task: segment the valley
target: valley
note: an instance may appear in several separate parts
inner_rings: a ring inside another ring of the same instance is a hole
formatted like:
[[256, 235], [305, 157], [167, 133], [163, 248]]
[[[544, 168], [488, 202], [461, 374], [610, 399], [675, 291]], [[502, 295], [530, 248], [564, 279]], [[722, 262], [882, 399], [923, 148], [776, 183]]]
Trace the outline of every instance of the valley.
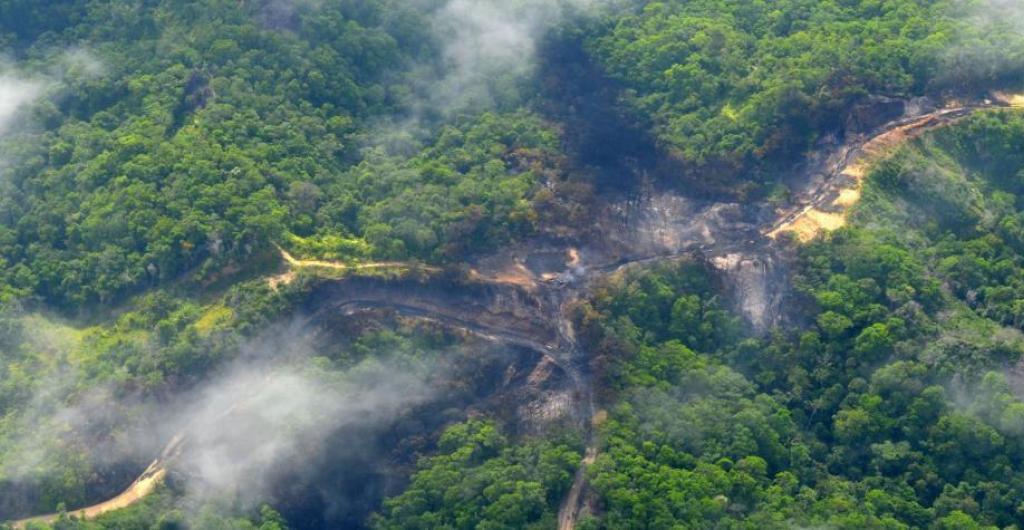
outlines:
[[[350, 315], [384, 309], [408, 319], [429, 321], [456, 332], [474, 335], [491, 342], [541, 353], [535, 372], [550, 364], [566, 374], [565, 387], [535, 395], [536, 403], [519, 403], [525, 414], [515, 419], [526, 431], [543, 432], [547, 423], [570, 422], [589, 440], [579, 471], [559, 511], [559, 529], [572, 530], [586, 499], [586, 467], [594, 462], [598, 453], [591, 428], [596, 416], [589, 357], [576, 338], [570, 313], [572, 304], [588, 295], [590, 287], [626, 270], [650, 266], [667, 260], [696, 259], [711, 265], [731, 292], [734, 305], [755, 329], [765, 329], [778, 322], [782, 300], [787, 290], [783, 268], [789, 249], [776, 241], [788, 232], [803, 242], [841, 226], [845, 211], [854, 206], [863, 180], [875, 162], [906, 142], [936, 128], [950, 126], [974, 112], [1013, 106], [1014, 96], [999, 96], [996, 100], [902, 117], [815, 155], [801, 171], [807, 187], [794, 193], [794, 203], [767, 215], [768, 206], [698, 201], [672, 192], [652, 192], [627, 201], [612, 201], [604, 206], [606, 234], [592, 240], [574, 242], [577, 247], [558, 249], [543, 244], [535, 256], [528, 240], [512, 251], [479, 260], [489, 268], [474, 267], [468, 275], [416, 263], [382, 262], [348, 264], [297, 259], [281, 248], [281, 258], [293, 269], [317, 269], [343, 272], [347, 277], [323, 280], [314, 297], [313, 309], [306, 325], [314, 325], [322, 313]], [[69, 511], [69, 515], [87, 519], [136, 503], [152, 492], [182, 451], [188, 451], [188, 430], [175, 435], [161, 454], [123, 494], [94, 506]], [[30, 522], [54, 522], [56, 513], [15, 521], [14, 528], [25, 528]], [[363, 277], [360, 273], [377, 270], [395, 272], [394, 279]], [[513, 282], [501, 271], [511, 268], [523, 271]]]

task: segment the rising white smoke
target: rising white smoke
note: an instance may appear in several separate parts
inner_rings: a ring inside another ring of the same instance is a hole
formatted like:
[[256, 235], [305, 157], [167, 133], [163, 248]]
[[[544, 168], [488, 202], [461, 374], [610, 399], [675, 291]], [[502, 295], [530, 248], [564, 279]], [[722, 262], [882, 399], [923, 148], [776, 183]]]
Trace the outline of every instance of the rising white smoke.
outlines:
[[46, 54], [47, 58], [30, 68], [0, 56], [0, 135], [13, 132], [17, 123], [31, 125], [23, 119], [28, 109], [34, 104], [45, 98], [53, 98], [58, 99], [63, 96], [62, 91], [66, 92], [72, 89], [75, 83], [97, 78], [106, 74], [106, 68], [102, 61], [88, 49], [81, 47], [71, 47]]
[[264, 0], [259, 6], [258, 15], [260, 23], [266, 28], [275, 29], [294, 29], [297, 22], [296, 18], [299, 12], [303, 10], [315, 10], [320, 8], [323, 4], [323, 0]]
[[22, 161], [26, 151], [23, 146], [30, 145], [39, 146], [41, 142], [34, 141], [24, 136], [42, 134], [44, 128], [40, 119], [34, 119], [32, 109], [48, 101], [57, 102], [78, 90], [84, 84], [105, 75], [107, 71], [103, 62], [87, 48], [76, 46], [39, 54], [46, 57], [30, 64], [18, 63], [0, 55], [0, 195], [10, 197], [14, 192], [10, 189], [11, 183], [7, 177], [8, 171]]
[[[143, 466], [161, 453], [169, 441], [180, 435], [185, 439], [181, 452], [167, 464], [176, 476], [185, 478], [183, 506], [195, 506], [220, 497], [251, 505], [268, 500], [280, 474], [328, 451], [335, 455], [356, 455], [364, 447], [326, 447], [329, 437], [349, 429], [364, 433], [386, 428], [401, 415], [436, 396], [435, 389], [426, 383], [428, 372], [436, 374], [436, 366], [428, 369], [370, 360], [344, 371], [322, 368], [310, 343], [311, 330], [296, 323], [285, 326], [273, 326], [242, 349], [239, 360], [195, 389], [169, 403], [158, 404], [138, 396], [119, 394], [109, 385], [82, 391], [76, 374], [65, 371], [38, 378], [31, 401], [7, 421], [17, 435], [0, 439], [4, 459], [0, 461], [0, 479], [18, 483], [60, 474], [69, 461], [83, 457], [98, 471], [132, 463]], [[33, 338], [36, 347], [52, 342], [54, 349], [71, 348], [66, 340]]]

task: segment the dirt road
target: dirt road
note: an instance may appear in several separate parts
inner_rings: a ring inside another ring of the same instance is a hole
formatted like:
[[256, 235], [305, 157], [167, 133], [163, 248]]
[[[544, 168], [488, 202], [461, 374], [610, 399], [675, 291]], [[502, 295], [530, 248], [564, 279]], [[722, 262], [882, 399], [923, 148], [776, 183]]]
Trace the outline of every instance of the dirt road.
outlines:
[[[564, 302], [578, 296], [587, 284], [634, 264], [658, 262], [673, 256], [647, 256], [607, 263], [586, 263], [575, 249], [567, 253], [566, 276], [574, 276], [577, 269], [588, 271], [586, 280], [575, 284], [537, 280], [526, 272], [509, 279], [477, 276], [469, 282], [518, 290], [538, 300], [553, 301], [539, 303], [540, 313], [533, 317], [548, 321], [548, 328], [541, 340], [531, 333], [524, 317], [516, 316], [488, 319], [485, 312], [468, 311], [464, 300], [441, 296], [410, 303], [408, 293], [379, 297], [348, 297], [341, 293], [336, 303], [337, 310], [359, 310], [376, 307], [389, 307], [407, 316], [433, 320], [468, 331], [491, 340], [534, 349], [547, 355], [572, 375], [572, 383], [580, 396], [580, 415], [588, 423], [593, 409], [585, 367], [586, 357], [576, 343], [572, 327], [563, 310]], [[867, 136], [854, 139], [836, 148], [827, 158], [826, 175], [811, 188], [799, 194], [791, 207], [781, 211], [763, 230], [762, 234], [772, 239], [784, 232], [793, 232], [803, 241], [823, 231], [836, 228], [845, 222], [845, 212], [859, 200], [861, 186], [871, 164], [903, 143], [926, 132], [955, 123], [976, 110], [998, 106], [1024, 108], [1024, 96], [1004, 95], [997, 102], [941, 109], [927, 114], [890, 123]], [[173, 439], [161, 456], [120, 495], [102, 503], [70, 512], [73, 516], [88, 519], [134, 504], [154, 491], [185, 442], [184, 436]], [[301, 268], [320, 268], [346, 272], [365, 270], [387, 270], [441, 273], [443, 269], [416, 263], [393, 261], [388, 262], [348, 263], [297, 259], [283, 249], [279, 249], [283, 259], [291, 269], [288, 275]], [[587, 468], [599, 456], [596, 441], [590, 434], [584, 457], [570, 490], [559, 511], [559, 529], [566, 530], [574, 528], [583, 507]], [[15, 528], [23, 528], [30, 522], [53, 522], [57, 513], [16, 521]], [[268, 280], [274, 285], [288, 282], [291, 275]]]

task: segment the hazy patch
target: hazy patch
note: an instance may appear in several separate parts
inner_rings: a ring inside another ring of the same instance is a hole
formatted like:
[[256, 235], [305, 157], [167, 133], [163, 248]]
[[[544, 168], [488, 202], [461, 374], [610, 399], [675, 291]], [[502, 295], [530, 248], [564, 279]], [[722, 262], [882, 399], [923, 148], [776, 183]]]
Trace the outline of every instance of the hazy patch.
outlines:
[[[44, 58], [29, 64], [19, 63], [0, 57], [0, 136], [28, 132], [36, 132], [40, 125], [32, 120], [28, 112], [33, 105], [47, 99], [56, 101], [65, 97], [83, 83], [99, 78], [107, 74], [107, 70], [102, 60], [86, 48], [77, 46], [43, 53]], [[5, 164], [13, 163], [8, 153], [0, 145], [0, 173]]]
[[44, 95], [47, 83], [40, 80], [22, 76], [11, 69], [5, 69], [0, 65], [0, 135], [8, 132], [21, 111]]
[[66, 50], [60, 55], [60, 59], [55, 67], [51, 69], [51, 75], [57, 79], [74, 78], [94, 79], [104, 76], [108, 71], [103, 61], [87, 48], [79, 47], [74, 47]]
[[515, 82], [531, 75], [536, 67], [538, 46], [546, 33], [574, 17], [583, 16], [610, 2], [595, 0], [451, 0], [433, 16], [433, 27], [440, 41], [444, 43], [445, 73], [434, 86], [432, 104], [448, 110], [462, 106], [477, 107], [490, 107], [504, 99], [516, 97], [509, 93], [515, 88]]
[[[173, 466], [187, 475], [197, 492], [239, 495], [242, 500], [255, 502], [265, 498], [274, 480], [275, 471], [295, 465], [326, 449], [324, 445], [332, 433], [340, 429], [382, 427], [412, 406], [428, 399], [432, 393], [419, 377], [392, 366], [372, 362], [363, 364], [349, 372], [327, 378], [289, 367], [261, 369], [239, 366], [225, 376], [207, 384], [195, 401], [176, 411], [171, 423], [184, 423], [187, 439], [180, 462]], [[336, 454], [340, 448], [332, 447]]]
[[954, 8], [954, 15], [959, 17], [962, 24], [952, 47], [945, 51], [943, 62], [944, 74], [950, 76], [967, 76], [979, 83], [984, 84], [1024, 75], [1024, 3], [1019, 0], [961, 0]]
[[421, 132], [424, 126], [435, 120], [448, 120], [458, 115], [515, 108], [530, 98], [532, 77], [538, 64], [538, 49], [547, 33], [575, 18], [589, 16], [613, 4], [615, 0], [449, 0], [428, 13], [431, 34], [440, 47], [439, 63], [420, 67], [412, 76], [408, 113], [397, 123], [389, 123], [370, 136], [378, 143], [400, 145]]
[[[123, 474], [134, 468], [136, 472], [155, 458], [176, 435], [185, 437], [181, 452], [168, 466], [185, 487], [184, 506], [194, 506], [221, 498], [248, 505], [271, 499], [273, 486], [283, 473], [328, 450], [333, 455], [357, 455], [373, 453], [358, 445], [358, 436], [346, 447], [327, 447], [329, 438], [348, 428], [363, 434], [385, 428], [404, 413], [434, 397], [434, 391], [426, 382], [428, 369], [384, 361], [366, 361], [346, 370], [331, 369], [310, 344], [311, 330], [298, 323], [271, 326], [241, 349], [238, 359], [192, 389], [164, 402], [116, 391], [116, 384], [85, 383], [65, 351], [52, 357], [62, 367], [37, 377], [30, 400], [7, 418], [10, 435], [0, 438], [0, 479], [28, 483], [58, 475], [69, 465], [85, 466], [97, 473], [119, 470], [118, 481], [127, 479]], [[46, 346], [68, 345], [64, 337], [51, 337], [44, 341]]]
[[296, 18], [300, 10], [314, 10], [319, 8], [323, 5], [323, 0], [264, 0], [259, 9], [258, 14], [260, 23], [266, 28], [275, 29], [295, 29], [297, 22]]

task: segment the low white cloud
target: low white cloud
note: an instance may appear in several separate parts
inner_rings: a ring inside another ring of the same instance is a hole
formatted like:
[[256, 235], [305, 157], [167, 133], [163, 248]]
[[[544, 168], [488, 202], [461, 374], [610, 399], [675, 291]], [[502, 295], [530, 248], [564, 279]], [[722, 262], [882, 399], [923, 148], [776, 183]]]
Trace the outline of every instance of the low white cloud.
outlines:
[[106, 66], [101, 59], [88, 49], [83, 47], [74, 47], [66, 50], [61, 57], [60, 63], [53, 73], [53, 77], [60, 79], [72, 77], [94, 79], [105, 75], [107, 71]]
[[940, 82], [967, 78], [978, 84], [987, 85], [999, 80], [1011, 79], [1024, 75], [1024, 3], [1019, 0], [961, 0], [953, 5], [953, 14], [960, 22], [952, 44], [943, 54], [942, 70], [939, 75]]
[[4, 71], [0, 68], [0, 134], [8, 132], [15, 120], [23, 110], [43, 96], [46, 90], [47, 82], [41, 80], [20, 76], [12, 71]]
[[190, 477], [194, 486], [205, 495], [210, 492], [242, 494], [243, 498], [255, 501], [266, 495], [274, 480], [274, 470], [291, 463], [298, 464], [325, 449], [324, 445], [331, 434], [347, 427], [362, 429], [385, 426], [411, 407], [429, 399], [432, 392], [420, 378], [395, 367], [371, 362], [361, 365], [345, 375], [327, 380], [290, 368], [258, 369], [242, 366], [206, 385], [197, 399], [175, 412], [169, 422], [182, 424], [186, 439], [180, 458], [173, 466]]
[[538, 47], [545, 34], [574, 16], [586, 16], [595, 12], [601, 7], [612, 4], [612, 0], [450, 0], [431, 15], [432, 27], [438, 41], [442, 43], [445, 67], [441, 76], [430, 83], [428, 104], [443, 111], [465, 106], [478, 107], [493, 105], [501, 96], [502, 85], [531, 74], [536, 67]]

